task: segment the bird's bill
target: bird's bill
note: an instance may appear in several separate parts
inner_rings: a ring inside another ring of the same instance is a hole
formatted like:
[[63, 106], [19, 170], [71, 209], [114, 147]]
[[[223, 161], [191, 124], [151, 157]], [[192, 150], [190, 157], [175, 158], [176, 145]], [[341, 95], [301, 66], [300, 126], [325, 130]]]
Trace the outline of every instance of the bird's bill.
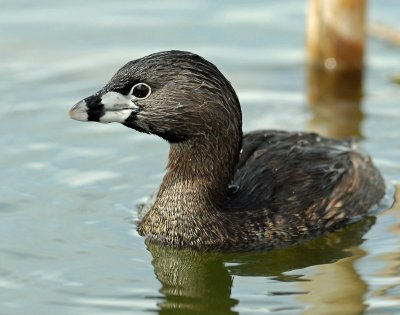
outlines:
[[134, 98], [130, 95], [123, 95], [117, 92], [112, 91], [104, 94], [96, 94], [80, 101], [73, 106], [69, 112], [69, 116], [73, 119], [80, 121], [95, 121], [103, 123], [108, 123], [115, 122], [124, 123], [131, 114], [137, 112], [139, 108], [134, 102]]

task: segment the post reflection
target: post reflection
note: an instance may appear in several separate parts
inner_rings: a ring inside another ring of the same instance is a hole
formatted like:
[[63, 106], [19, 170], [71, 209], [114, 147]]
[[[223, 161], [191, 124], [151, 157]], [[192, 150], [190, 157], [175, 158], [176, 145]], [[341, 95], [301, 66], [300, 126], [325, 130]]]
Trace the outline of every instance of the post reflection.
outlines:
[[[152, 262], [155, 274], [161, 285], [160, 291], [165, 298], [158, 304], [159, 314], [186, 314], [190, 313], [203, 314], [238, 314], [235, 308], [240, 302], [231, 295], [235, 277], [242, 276], [272, 277], [278, 281], [292, 282], [297, 283], [301, 274], [287, 275], [286, 272], [316, 265], [330, 264], [346, 257], [351, 257], [355, 254], [348, 249], [362, 243], [362, 237], [375, 222], [375, 218], [369, 217], [338, 232], [329, 234], [324, 237], [291, 247], [267, 252], [204, 253], [187, 250], [178, 250], [147, 242], [147, 247], [153, 258]], [[276, 295], [276, 290], [271, 283], [266, 282], [267, 290], [275, 293], [277, 299], [289, 299], [284, 295]], [[316, 287], [322, 287], [322, 282], [326, 279], [317, 278], [311, 280]], [[332, 288], [339, 283], [337, 281], [329, 284]], [[360, 282], [363, 281], [355, 274]], [[294, 283], [292, 288], [297, 289]]]
[[381, 254], [377, 255], [377, 259], [383, 266], [373, 275], [375, 279], [379, 279], [381, 283], [372, 293], [373, 298], [380, 301], [383, 305], [388, 304], [399, 305], [400, 298], [400, 294], [398, 289], [399, 285], [400, 265], [400, 250], [399, 252], [400, 244], [400, 226], [398, 222], [400, 222], [400, 182], [395, 185], [395, 191], [394, 202], [391, 208], [383, 213], [382, 216], [388, 218], [392, 223], [386, 231], [391, 234], [387, 238], [387, 239], [391, 238], [395, 240], [392, 247]]
[[349, 248], [352, 256], [338, 261], [332, 264], [317, 266], [312, 275], [307, 277], [308, 281], [299, 283], [300, 288], [309, 292], [307, 295], [299, 296], [299, 299], [308, 304], [309, 308], [304, 313], [305, 315], [312, 314], [326, 314], [327, 309], [329, 314], [362, 314], [366, 307], [364, 300], [365, 296], [368, 291], [368, 286], [358, 273], [355, 266], [357, 261], [366, 255], [366, 252], [357, 247]]
[[361, 69], [353, 70], [328, 70], [323, 67], [314, 65], [308, 65], [308, 100], [311, 111], [313, 115], [308, 124], [309, 130], [320, 134], [326, 136], [337, 138], [362, 137], [361, 126], [363, 115], [361, 108], [362, 90], [362, 81], [363, 75]]

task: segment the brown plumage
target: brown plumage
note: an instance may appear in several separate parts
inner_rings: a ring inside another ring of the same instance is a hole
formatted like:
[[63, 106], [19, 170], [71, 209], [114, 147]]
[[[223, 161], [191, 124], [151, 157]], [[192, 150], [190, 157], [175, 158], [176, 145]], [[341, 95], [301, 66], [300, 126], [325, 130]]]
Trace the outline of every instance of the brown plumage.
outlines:
[[[204, 250], [263, 247], [270, 248], [290, 244], [337, 229], [366, 215], [384, 195], [385, 188], [383, 179], [368, 157], [358, 150], [353, 142], [325, 138], [314, 134], [264, 130], [254, 132], [242, 136], [240, 104], [232, 86], [213, 64], [194, 54], [178, 51], [169, 51], [154, 54], [131, 62], [121, 68], [106, 86], [98, 92], [75, 105], [69, 114], [73, 119], [106, 122], [116, 121], [139, 131], [158, 135], [170, 143], [169, 160], [166, 173], [154, 202], [138, 226], [139, 233], [152, 240], [176, 247], [186, 247]], [[141, 91], [139, 95], [133, 87], [139, 85]]]

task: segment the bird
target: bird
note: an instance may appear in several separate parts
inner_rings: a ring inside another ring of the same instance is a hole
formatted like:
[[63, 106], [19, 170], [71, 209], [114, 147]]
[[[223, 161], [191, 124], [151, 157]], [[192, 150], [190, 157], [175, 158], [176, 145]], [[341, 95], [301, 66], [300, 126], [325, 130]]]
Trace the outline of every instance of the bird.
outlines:
[[117, 122], [137, 131], [159, 136], [169, 143], [169, 155], [164, 177], [152, 204], [137, 226], [138, 233], [151, 242], [163, 244], [170, 247], [203, 251], [270, 249], [284, 247], [306, 241], [334, 231], [363, 218], [376, 208], [385, 193], [385, 183], [381, 174], [368, 155], [363, 152], [355, 141], [327, 138], [315, 133], [272, 130], [258, 130], [243, 134], [241, 105], [232, 85], [213, 63], [194, 53], [175, 50], [154, 53], [129, 62], [119, 69], [107, 84], [97, 92], [75, 104], [69, 111], [70, 118], [80, 121], [93, 121], [103, 123]]

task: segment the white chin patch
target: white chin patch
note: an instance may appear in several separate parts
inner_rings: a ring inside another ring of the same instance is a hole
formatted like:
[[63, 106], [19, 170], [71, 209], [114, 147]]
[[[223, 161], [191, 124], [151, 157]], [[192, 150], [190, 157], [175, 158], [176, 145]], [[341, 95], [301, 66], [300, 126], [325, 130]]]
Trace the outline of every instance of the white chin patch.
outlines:
[[104, 115], [100, 117], [99, 121], [103, 123], [107, 123], [116, 122], [123, 123], [130, 116], [133, 111], [138, 109], [139, 107], [133, 102], [134, 98], [130, 95], [123, 95], [117, 92], [112, 91], [105, 94], [101, 97], [101, 103], [103, 104], [105, 113]]

